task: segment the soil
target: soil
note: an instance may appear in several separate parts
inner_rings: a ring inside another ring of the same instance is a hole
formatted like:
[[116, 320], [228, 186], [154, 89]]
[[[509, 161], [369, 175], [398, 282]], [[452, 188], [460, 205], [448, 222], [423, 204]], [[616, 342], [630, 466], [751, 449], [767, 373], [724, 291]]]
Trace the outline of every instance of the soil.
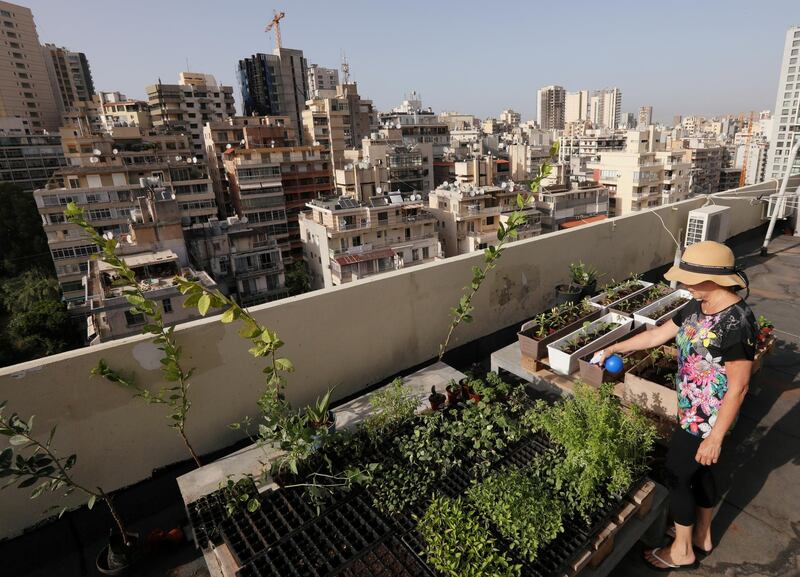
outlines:
[[560, 347], [562, 351], [568, 354], [572, 354], [584, 346], [617, 328], [619, 326], [615, 324], [597, 332], [587, 335], [581, 335], [576, 338], [574, 343], [566, 343]]
[[634, 373], [641, 378], [661, 385], [670, 388], [675, 387], [675, 376], [677, 369], [674, 359], [665, 358], [661, 358], [653, 362], [648, 362], [645, 366], [635, 369]]
[[546, 335], [541, 336], [537, 334], [539, 327], [538, 325], [534, 325], [522, 333], [525, 336], [534, 340], [538, 341], [555, 332], [575, 322], [592, 314], [593, 310], [584, 310], [577, 314], [563, 317], [558, 325], [551, 327], [549, 327]]
[[689, 299], [681, 297], [675, 300], [668, 304], [663, 306], [656, 310], [650, 313], [649, 318], [658, 319], [667, 314], [679, 308], [689, 302]]
[[643, 293], [617, 303], [613, 308], [622, 312], [631, 313], [645, 307], [650, 304], [663, 297], [666, 291], [666, 290], [659, 287], [658, 292], [655, 296], [651, 295], [649, 289]]

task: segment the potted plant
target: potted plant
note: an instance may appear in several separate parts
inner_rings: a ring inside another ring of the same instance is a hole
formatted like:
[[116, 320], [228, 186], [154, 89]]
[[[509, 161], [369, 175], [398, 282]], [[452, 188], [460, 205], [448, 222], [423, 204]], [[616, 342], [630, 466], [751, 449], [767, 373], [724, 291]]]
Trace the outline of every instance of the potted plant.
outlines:
[[601, 293], [590, 299], [594, 306], [604, 309], [614, 306], [617, 302], [627, 297], [643, 291], [652, 286], [652, 283], [639, 279], [637, 275], [632, 275], [630, 278], [619, 283], [612, 283], [602, 288]]
[[[625, 372], [641, 360], [644, 355], [641, 351], [635, 351], [622, 356], [624, 367], [619, 373], [613, 374], [606, 370], [605, 367], [590, 362], [596, 351], [593, 351], [579, 358], [579, 372], [581, 380], [592, 387], [599, 388], [604, 382], [617, 382], [623, 379]], [[643, 325], [633, 329], [630, 333], [624, 335], [622, 338], [627, 339], [645, 330], [645, 326]]]
[[434, 384], [431, 388], [431, 393], [428, 398], [431, 408], [434, 412], [440, 410], [447, 399], [444, 394], [437, 392]]
[[764, 358], [773, 348], [775, 344], [775, 338], [773, 334], [774, 328], [774, 324], [761, 314], [757, 319], [758, 327], [758, 331], [756, 335], [756, 351], [753, 362], [751, 372], [753, 374], [757, 373], [763, 365]]
[[577, 263], [573, 263], [569, 264], [571, 280], [571, 284], [580, 287], [581, 291], [581, 297], [589, 297], [593, 295], [596, 289], [598, 275], [598, 271], [594, 267], [584, 264], [581, 260]]
[[458, 403], [462, 399], [461, 392], [461, 385], [453, 380], [451, 379], [449, 383], [447, 384], [445, 389], [446, 391], [447, 401], [448, 405], [452, 406]]
[[602, 310], [590, 305], [589, 300], [585, 299], [578, 303], [566, 303], [539, 314], [530, 321], [524, 323], [517, 334], [521, 352], [524, 357], [538, 360], [546, 356], [548, 344], [580, 327], [584, 322], [594, 320], [602, 315]]
[[623, 400], [669, 419], [675, 419], [677, 412], [677, 397], [675, 393], [675, 377], [678, 371], [677, 360], [670, 347], [661, 346], [650, 350], [646, 357], [628, 369], [624, 376], [622, 391]]
[[[21, 489], [32, 487], [31, 500], [47, 492], [55, 493], [62, 492], [66, 496], [76, 491], [84, 493], [87, 497], [87, 505], [90, 510], [99, 499], [106, 504], [116, 525], [111, 531], [109, 541], [96, 557], [96, 566], [99, 572], [108, 575], [125, 575], [129, 569], [140, 557], [141, 549], [138, 535], [127, 530], [110, 496], [100, 487], [91, 488], [75, 480], [72, 471], [78, 457], [74, 454], [60, 458], [52, 445], [56, 430], [55, 425], [51, 430], [46, 441], [42, 441], [33, 435], [34, 415], [25, 420], [15, 412], [6, 418], [2, 413], [7, 401], [0, 401], [0, 434], [8, 438], [9, 446], [0, 452], [0, 478], [6, 478], [3, 488], [16, 484]], [[59, 517], [67, 511], [67, 506], [60, 509]]]
[[577, 370], [579, 358], [602, 348], [630, 331], [632, 327], [632, 319], [615, 313], [609, 313], [594, 321], [585, 323], [583, 327], [547, 345], [550, 369], [562, 374], [569, 375]]
[[611, 311], [629, 315], [653, 303], [674, 292], [674, 289], [663, 283], [659, 283], [651, 286], [645, 290], [619, 300], [609, 307]]
[[575, 303], [580, 300], [582, 293], [581, 287], [570, 283], [558, 284], [555, 287], [555, 305], [557, 306], [566, 303]]
[[329, 432], [335, 431], [335, 415], [330, 408], [331, 396], [334, 388], [330, 388], [321, 399], [318, 398], [313, 406], [309, 404], [306, 408], [306, 412], [308, 419], [308, 423], [310, 427], [316, 430], [325, 429]]
[[692, 298], [691, 294], [684, 289], [680, 289], [669, 294], [632, 313], [637, 324], [643, 324], [652, 327], [659, 326], [674, 316], [680, 308], [689, 302]]

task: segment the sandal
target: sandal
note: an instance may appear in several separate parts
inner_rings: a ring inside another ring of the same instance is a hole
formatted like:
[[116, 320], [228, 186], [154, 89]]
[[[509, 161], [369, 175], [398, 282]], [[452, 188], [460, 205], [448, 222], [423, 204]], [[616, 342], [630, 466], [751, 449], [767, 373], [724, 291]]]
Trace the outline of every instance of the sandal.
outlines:
[[651, 570], [661, 572], [677, 571], [684, 570], [697, 569], [701, 563], [696, 559], [692, 564], [678, 565], [668, 562], [656, 554], [662, 548], [658, 547], [650, 551], [651, 555], [659, 562], [665, 566], [660, 567], [651, 562], [645, 555], [644, 560]]
[[[708, 550], [702, 548], [698, 546], [693, 543], [692, 547], [696, 555], [702, 558], [705, 558], [713, 552], [713, 547]], [[670, 537], [674, 540], [676, 538], [674, 525], [670, 525], [665, 532], [666, 535]]]

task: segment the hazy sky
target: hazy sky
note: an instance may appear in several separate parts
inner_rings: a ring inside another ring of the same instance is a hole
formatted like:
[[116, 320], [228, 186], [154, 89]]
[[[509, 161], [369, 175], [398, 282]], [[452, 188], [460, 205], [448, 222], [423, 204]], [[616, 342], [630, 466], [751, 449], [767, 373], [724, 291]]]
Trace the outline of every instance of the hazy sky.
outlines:
[[187, 70], [214, 74], [219, 82], [233, 85], [238, 107], [240, 100], [235, 75], [236, 61], [255, 52], [272, 52], [274, 37], [263, 30], [275, 7], [288, 13], [281, 26], [284, 47], [303, 49], [308, 62], [337, 68], [344, 50], [360, 92], [383, 110], [401, 103], [404, 94], [415, 88], [435, 111], [454, 110], [484, 117], [497, 115], [508, 106], [522, 113], [523, 119], [536, 118], [535, 89], [554, 83], [572, 90], [618, 86], [623, 92], [623, 112], [635, 112], [643, 104], [653, 105], [655, 119], [669, 122], [674, 114], [712, 115], [773, 108], [785, 34], [789, 25], [800, 24], [800, 0], [720, 0], [542, 1], [346, 0], [230, 0], [138, 0], [132, 3], [103, 0], [28, 0], [21, 3], [32, 9], [41, 40], [87, 53], [97, 90], [118, 90], [133, 98], [144, 98], [144, 86], [158, 80], [176, 84], [179, 71]]

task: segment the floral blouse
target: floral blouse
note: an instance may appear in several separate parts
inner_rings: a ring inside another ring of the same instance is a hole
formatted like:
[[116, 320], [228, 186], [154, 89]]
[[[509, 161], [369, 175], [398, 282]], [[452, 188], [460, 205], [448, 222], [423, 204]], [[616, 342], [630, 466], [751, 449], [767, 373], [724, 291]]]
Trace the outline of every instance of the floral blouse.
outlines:
[[679, 310], [672, 320], [679, 328], [676, 340], [678, 351], [678, 372], [676, 376], [676, 386], [678, 398], [678, 415], [681, 427], [691, 434], [705, 438], [710, 434], [727, 390], [726, 362], [740, 359], [753, 360], [755, 351], [756, 320], [748, 305], [742, 300], [713, 315], [703, 313], [699, 301], [692, 300]]

